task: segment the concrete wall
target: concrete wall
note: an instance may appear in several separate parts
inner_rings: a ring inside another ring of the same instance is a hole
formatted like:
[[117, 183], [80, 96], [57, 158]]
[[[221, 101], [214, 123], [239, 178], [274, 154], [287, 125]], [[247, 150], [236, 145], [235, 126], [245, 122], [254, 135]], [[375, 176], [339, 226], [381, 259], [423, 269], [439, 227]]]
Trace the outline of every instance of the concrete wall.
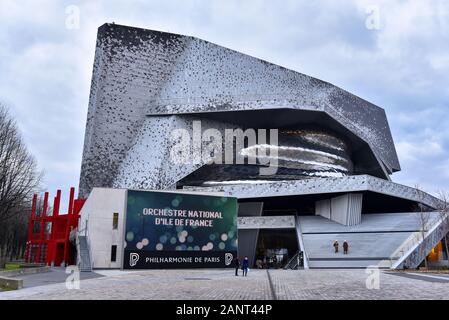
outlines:
[[331, 220], [335, 221], [344, 225], [355, 225], [360, 224], [361, 220], [361, 214], [362, 194], [347, 194], [342, 196], [336, 197], [331, 199]]
[[239, 230], [254, 229], [295, 229], [295, 216], [291, 215], [289, 216], [268, 216], [246, 217], [238, 217], [237, 220]]
[[256, 216], [260, 216], [262, 215], [263, 207], [263, 202], [243, 202], [238, 204], [238, 217]]
[[246, 255], [248, 257], [250, 266], [254, 265], [258, 237], [259, 233], [259, 229], [238, 229], [238, 255], [241, 261]]
[[362, 200], [363, 195], [361, 194], [349, 193], [344, 195], [325, 200], [317, 201], [315, 205], [315, 214], [326, 218], [339, 223], [343, 225], [350, 226], [357, 225], [361, 223]]
[[[91, 262], [93, 268], [122, 268], [122, 256], [124, 241], [124, 230], [127, 189], [94, 188], [91, 192], [86, 202], [81, 211], [81, 217], [79, 225], [79, 234], [87, 236], [90, 252]], [[111, 245], [117, 245], [117, 256], [115, 262], [111, 262]], [[116, 211], [119, 215], [118, 228], [113, 231], [113, 214]]]
[[331, 214], [331, 200], [329, 199], [324, 199], [326, 200], [317, 201], [315, 204], [315, 215], [318, 215], [328, 219], [331, 219], [330, 212]]
[[250, 223], [250, 225], [248, 228], [242, 227], [243, 217], [247, 217], [247, 219], [256, 219], [261, 218], [262, 213], [263, 209], [263, 202], [248, 202], [244, 203], [239, 203], [238, 206], [238, 255], [241, 260], [246, 256], [248, 257], [250, 266], [254, 264], [255, 260], [255, 256], [259, 231], [258, 226], [252, 225], [254, 223]]

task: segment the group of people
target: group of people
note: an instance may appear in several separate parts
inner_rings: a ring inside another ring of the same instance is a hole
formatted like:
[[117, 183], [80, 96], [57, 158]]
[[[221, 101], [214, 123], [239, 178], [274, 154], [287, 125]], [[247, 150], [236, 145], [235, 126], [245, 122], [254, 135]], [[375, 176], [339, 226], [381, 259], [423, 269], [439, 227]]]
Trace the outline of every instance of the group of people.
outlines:
[[[344, 254], [348, 254], [349, 244], [347, 240], [344, 240], [343, 245], [343, 252]], [[335, 240], [333, 244], [333, 246], [336, 254], [337, 253], [339, 252], [339, 244], [338, 240]]]
[[266, 269], [268, 264], [266, 257], [265, 256], [263, 260], [259, 258], [257, 259], [256, 260], [255, 265], [257, 269]]
[[[240, 261], [238, 257], [234, 258], [233, 263], [233, 265], [235, 269], [235, 276], [238, 276], [238, 272], [241, 266], [242, 272], [242, 276], [247, 276], [248, 271], [249, 267], [249, 261], [247, 256], [245, 256], [241, 264]], [[347, 240], [344, 240], [342, 247], [343, 247], [343, 252], [344, 254], [348, 254], [349, 248], [349, 244]], [[333, 244], [334, 249], [335, 253], [339, 253], [339, 245], [340, 247], [338, 240], [335, 240]], [[256, 263], [256, 264], [258, 268], [262, 268], [262, 263], [259, 259]]]
[[[241, 268], [243, 273], [242, 276], [247, 276], [247, 274], [249, 266], [249, 261], [247, 256], [245, 256], [241, 264]], [[234, 260], [235, 274], [235, 276], [238, 276], [238, 271], [240, 267], [240, 261], [238, 257], [237, 256]]]

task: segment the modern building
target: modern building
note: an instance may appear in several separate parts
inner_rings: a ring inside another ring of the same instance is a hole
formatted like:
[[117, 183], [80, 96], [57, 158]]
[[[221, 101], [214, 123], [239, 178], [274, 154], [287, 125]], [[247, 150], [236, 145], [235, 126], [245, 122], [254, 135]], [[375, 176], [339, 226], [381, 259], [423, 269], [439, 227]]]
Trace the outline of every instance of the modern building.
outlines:
[[[384, 109], [329, 83], [194, 37], [105, 23], [98, 30], [80, 180], [80, 196], [88, 199], [81, 212], [81, 225], [92, 224], [89, 234], [80, 229], [84, 251], [89, 257], [88, 265], [95, 267], [121, 267], [124, 262], [110, 259], [112, 253], [126, 244], [125, 233], [112, 230], [116, 213], [125, 220], [125, 190], [151, 190], [180, 193], [192, 192], [238, 198], [238, 256], [248, 256], [252, 265], [284, 266], [296, 256], [302, 255], [305, 268], [362, 267], [373, 265], [390, 268], [417, 267], [430, 252], [444, 248], [441, 242], [448, 232], [448, 224], [439, 210], [445, 203], [430, 194], [393, 182], [390, 176], [401, 168]], [[228, 130], [243, 133], [242, 147], [231, 135], [231, 144], [237, 150], [231, 159], [225, 154]], [[349, 243], [349, 254], [334, 253], [334, 241]], [[274, 174], [261, 174], [264, 169], [275, 166]], [[209, 138], [213, 137], [225, 137], [222, 145]], [[191, 157], [182, 153], [181, 147], [192, 152]], [[193, 140], [185, 140], [181, 134], [186, 132]], [[251, 132], [257, 132], [257, 139], [253, 142]], [[244, 159], [243, 163], [236, 160], [239, 155]], [[436, 259], [447, 259], [444, 253]]]

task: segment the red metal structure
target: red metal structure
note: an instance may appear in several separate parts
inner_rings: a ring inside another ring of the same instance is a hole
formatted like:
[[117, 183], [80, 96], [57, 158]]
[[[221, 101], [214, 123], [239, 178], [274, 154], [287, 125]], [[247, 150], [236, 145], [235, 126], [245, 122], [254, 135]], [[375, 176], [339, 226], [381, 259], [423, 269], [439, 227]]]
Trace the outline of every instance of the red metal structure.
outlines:
[[56, 266], [74, 264], [76, 259], [76, 250], [74, 245], [70, 241], [70, 235], [71, 231], [77, 228], [78, 224], [80, 211], [86, 199], [74, 199], [75, 189], [72, 187], [70, 191], [68, 210], [67, 214], [60, 214], [61, 190], [58, 190], [53, 202], [52, 213], [49, 215], [49, 202], [48, 204], [49, 193], [45, 192], [42, 206], [38, 206], [37, 195], [35, 194], [32, 201], [32, 210], [28, 228], [28, 239], [25, 254], [25, 261], [32, 263], [43, 263]]

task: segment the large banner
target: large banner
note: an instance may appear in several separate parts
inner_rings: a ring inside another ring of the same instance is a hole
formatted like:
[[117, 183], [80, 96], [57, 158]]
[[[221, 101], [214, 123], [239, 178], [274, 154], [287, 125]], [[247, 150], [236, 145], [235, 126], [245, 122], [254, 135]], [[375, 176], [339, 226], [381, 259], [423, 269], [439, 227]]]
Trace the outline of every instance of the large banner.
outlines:
[[134, 191], [129, 189], [127, 199], [127, 207], [125, 231], [125, 243], [123, 265], [123, 269], [180, 268], [219, 268], [230, 267], [233, 259], [237, 254], [237, 198], [214, 196], [196, 195], [170, 192]]

